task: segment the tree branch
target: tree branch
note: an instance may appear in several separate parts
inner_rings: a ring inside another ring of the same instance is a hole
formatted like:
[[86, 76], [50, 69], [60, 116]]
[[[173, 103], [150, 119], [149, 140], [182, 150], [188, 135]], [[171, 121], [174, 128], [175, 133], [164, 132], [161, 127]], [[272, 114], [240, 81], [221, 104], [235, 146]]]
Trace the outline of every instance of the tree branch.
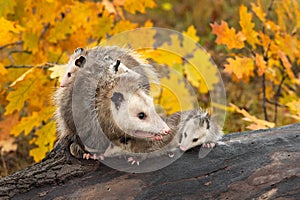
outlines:
[[35, 67], [37, 68], [46, 69], [54, 67], [55, 64], [49, 63], [44, 64], [46, 65], [40, 66], [36, 66], [20, 65], [13, 65], [5, 66], [6, 69], [14, 68], [18, 69], [19, 68], [35, 68]]
[[[231, 134], [225, 136], [222, 141], [224, 145], [220, 144], [215, 148], [203, 159], [198, 159], [199, 147], [192, 149], [168, 166], [159, 170], [146, 173], [124, 173], [108, 167], [96, 161], [88, 160], [78, 160], [70, 156], [64, 151], [60, 151], [52, 157], [14, 174], [0, 179], [0, 199], [7, 199], [11, 198], [18, 199], [100, 199], [179, 199], [227, 199], [299, 199], [300, 194], [299, 181], [300, 170], [299, 166], [300, 158], [300, 124], [296, 124], [279, 128]], [[152, 162], [157, 162], [157, 158], [149, 158], [136, 167], [146, 167]], [[122, 156], [119, 160], [124, 159]]]
[[4, 45], [0, 47], [0, 51], [1, 50], [10, 46], [19, 45], [23, 44], [23, 41], [17, 41], [17, 42]]

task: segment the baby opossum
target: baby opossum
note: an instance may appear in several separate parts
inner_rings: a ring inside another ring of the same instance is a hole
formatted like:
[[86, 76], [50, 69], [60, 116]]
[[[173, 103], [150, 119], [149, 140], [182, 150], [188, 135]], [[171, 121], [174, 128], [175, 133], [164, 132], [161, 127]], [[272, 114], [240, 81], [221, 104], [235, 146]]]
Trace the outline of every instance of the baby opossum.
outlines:
[[[80, 140], [79, 136], [76, 132], [76, 127], [74, 123], [72, 109], [72, 102], [73, 86], [75, 78], [80, 71], [87, 66], [90, 66], [86, 72], [90, 71], [90, 74], [97, 75], [101, 75], [98, 77], [94, 77], [93, 81], [96, 86], [96, 79], [101, 80], [100, 82], [104, 83], [104, 89], [109, 90], [109, 85], [113, 85], [110, 82], [111, 77], [107, 74], [103, 73], [96, 73], [92, 70], [99, 70], [103, 67], [100, 63], [106, 60], [106, 62], [111, 64], [115, 57], [116, 58], [120, 59], [124, 64], [138, 73], [142, 77], [139, 77], [139, 82], [143, 87], [144, 92], [148, 94], [149, 88], [149, 81], [148, 76], [156, 78], [153, 68], [147, 64], [135, 54], [129, 50], [116, 47], [97, 47], [86, 51], [81, 48], [76, 49], [69, 62], [66, 74], [63, 79], [60, 90], [59, 88], [55, 94], [55, 102], [58, 107], [55, 115], [59, 137], [58, 141], [55, 145], [70, 145], [70, 151], [72, 155], [80, 158], [86, 152]], [[164, 133], [168, 133], [168, 129], [167, 126], [161, 130]], [[94, 141], [93, 145], [98, 142]], [[88, 89], [93, 93], [92, 89]], [[161, 135], [160, 137], [155, 139], [161, 139]], [[105, 81], [101, 79], [107, 79]], [[96, 110], [90, 110], [94, 112]], [[87, 140], [91, 142], [93, 140]], [[92, 85], [93, 83], [88, 83]]]
[[80, 68], [82, 68], [86, 60], [87, 50], [86, 52], [83, 48], [79, 47], [80, 48], [77, 48], [71, 56], [67, 65], [66, 73], [65, 74], [60, 83], [60, 87], [66, 87], [73, 83], [76, 73]]
[[[137, 156], [138, 160], [135, 158], [135, 154], [131, 153], [137, 151], [132, 149], [138, 146], [143, 149], [134, 138], [131, 138], [124, 143], [120, 140], [117, 144], [111, 144], [104, 153], [104, 157], [111, 157], [125, 155], [129, 155], [128, 161], [133, 164], [135, 163], [139, 164], [142, 160], [163, 155], [168, 154], [169, 157], [173, 157], [177, 150], [186, 151], [196, 146], [202, 145], [199, 152], [199, 158], [205, 157], [215, 145], [216, 142], [222, 138], [223, 133], [218, 127], [210, 116], [208, 112], [203, 112], [202, 109], [197, 109], [174, 114], [169, 117], [166, 121], [171, 129], [171, 133], [169, 138], [165, 136], [161, 143], [167, 143], [161, 150], [153, 153], [147, 154], [142, 154]], [[161, 147], [161, 145], [153, 145], [153, 150], [159, 150]], [[142, 149], [141, 152], [145, 152]], [[170, 142], [170, 137], [172, 138]]]

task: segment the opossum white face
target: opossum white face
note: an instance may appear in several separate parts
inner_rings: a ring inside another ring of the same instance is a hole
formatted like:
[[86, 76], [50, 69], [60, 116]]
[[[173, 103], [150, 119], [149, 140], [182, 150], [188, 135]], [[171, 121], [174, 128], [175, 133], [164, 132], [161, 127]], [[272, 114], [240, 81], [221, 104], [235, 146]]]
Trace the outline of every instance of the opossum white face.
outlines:
[[149, 138], [158, 140], [162, 140], [162, 134], [167, 134], [171, 131], [165, 122], [164, 122], [156, 112], [152, 98], [145, 93], [141, 88], [137, 90], [132, 92], [125, 91], [127, 92], [118, 91], [114, 92], [111, 98], [111, 104], [112, 114], [115, 121], [119, 128], [128, 134], [135, 137], [144, 138]]
[[86, 57], [79, 54], [82, 54], [84, 50], [81, 48], [77, 48], [74, 52], [69, 61], [67, 65], [66, 73], [65, 74], [61, 81], [60, 86], [61, 87], [66, 87], [70, 85], [74, 80], [77, 72], [83, 67], [86, 61]]
[[205, 143], [207, 138], [208, 134], [210, 134], [209, 130], [210, 128], [209, 114], [207, 113], [202, 113], [202, 114], [194, 116], [186, 121], [184, 125], [181, 130], [179, 130], [181, 135], [181, 139], [179, 148], [183, 151], [185, 151], [194, 147]]

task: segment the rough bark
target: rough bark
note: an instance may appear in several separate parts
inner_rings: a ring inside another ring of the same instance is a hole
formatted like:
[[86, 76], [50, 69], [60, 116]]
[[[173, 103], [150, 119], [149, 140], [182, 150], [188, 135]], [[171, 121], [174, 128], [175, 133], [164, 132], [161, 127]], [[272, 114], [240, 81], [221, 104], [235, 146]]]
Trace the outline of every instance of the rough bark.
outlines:
[[300, 199], [300, 123], [275, 129], [230, 134], [225, 136], [223, 142], [227, 145], [219, 145], [203, 159], [198, 159], [198, 147], [190, 150], [172, 164], [162, 169], [153, 172], [137, 174], [117, 171], [95, 161], [78, 160], [69, 156], [64, 152], [60, 152], [52, 158], [9, 176], [0, 180], [0, 198], [27, 199], [128, 199]]

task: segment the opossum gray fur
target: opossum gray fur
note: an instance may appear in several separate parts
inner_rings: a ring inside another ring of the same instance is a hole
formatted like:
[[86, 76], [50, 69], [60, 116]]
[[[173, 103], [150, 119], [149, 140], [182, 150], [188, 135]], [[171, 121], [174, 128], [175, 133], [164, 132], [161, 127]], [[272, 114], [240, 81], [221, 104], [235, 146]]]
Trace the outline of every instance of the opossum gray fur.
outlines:
[[[143, 146], [138, 145], [134, 138], [126, 141], [126, 143], [117, 140], [118, 144], [110, 145], [107, 149], [104, 154], [105, 157], [112, 157], [116, 156], [127, 155], [132, 156], [128, 159], [131, 163], [135, 163], [139, 164], [143, 160], [163, 155], [168, 155], [169, 157], [173, 157], [174, 153], [181, 151], [186, 151], [192, 148], [197, 146], [202, 145], [199, 152], [199, 159], [207, 155], [216, 142], [222, 138], [223, 132], [219, 128], [214, 121], [210, 116], [208, 112], [203, 112], [202, 109], [197, 109], [195, 110], [185, 111], [171, 115], [166, 121], [168, 125], [171, 129], [171, 135], [172, 139], [165, 137], [161, 142], [157, 141], [152, 150], [157, 150], [153, 153], [147, 154], [141, 154], [137, 156], [139, 158], [135, 158], [136, 154], [131, 154], [137, 150], [133, 150], [137, 145], [141, 148], [139, 152], [145, 152], [142, 150]], [[165, 143], [165, 146], [163, 146], [159, 143]]]
[[[149, 90], [149, 81], [148, 77], [151, 77], [153, 81], [157, 81], [156, 75], [152, 66], [147, 64], [145, 60], [141, 59], [137, 54], [130, 50], [116, 47], [96, 47], [96, 48], [85, 50], [78, 48], [71, 57], [70, 61], [69, 61], [66, 74], [63, 79], [62, 83], [62, 87], [57, 90], [54, 97], [56, 104], [58, 108], [55, 114], [55, 118], [57, 123], [57, 130], [59, 134], [59, 138], [55, 146], [59, 144], [63, 146], [70, 145], [70, 151], [73, 156], [80, 157], [86, 152], [76, 131], [76, 127], [74, 123], [72, 109], [72, 104], [73, 84], [78, 72], [87, 66], [95, 66], [88, 69], [85, 73], [89, 72], [94, 75], [97, 74], [93, 70], [101, 68], [101, 63], [105, 60], [108, 62], [118, 59], [128, 67], [132, 69], [141, 75], [139, 83], [147, 94]], [[102, 81], [106, 88], [112, 83], [109, 83], [110, 77], [105, 75], [104, 76], [94, 77], [95, 80], [87, 84], [93, 85], [96, 84], [96, 78], [108, 80], [106, 81]], [[76, 63], [78, 58], [80, 62]], [[88, 89], [92, 93], [92, 89]]]

